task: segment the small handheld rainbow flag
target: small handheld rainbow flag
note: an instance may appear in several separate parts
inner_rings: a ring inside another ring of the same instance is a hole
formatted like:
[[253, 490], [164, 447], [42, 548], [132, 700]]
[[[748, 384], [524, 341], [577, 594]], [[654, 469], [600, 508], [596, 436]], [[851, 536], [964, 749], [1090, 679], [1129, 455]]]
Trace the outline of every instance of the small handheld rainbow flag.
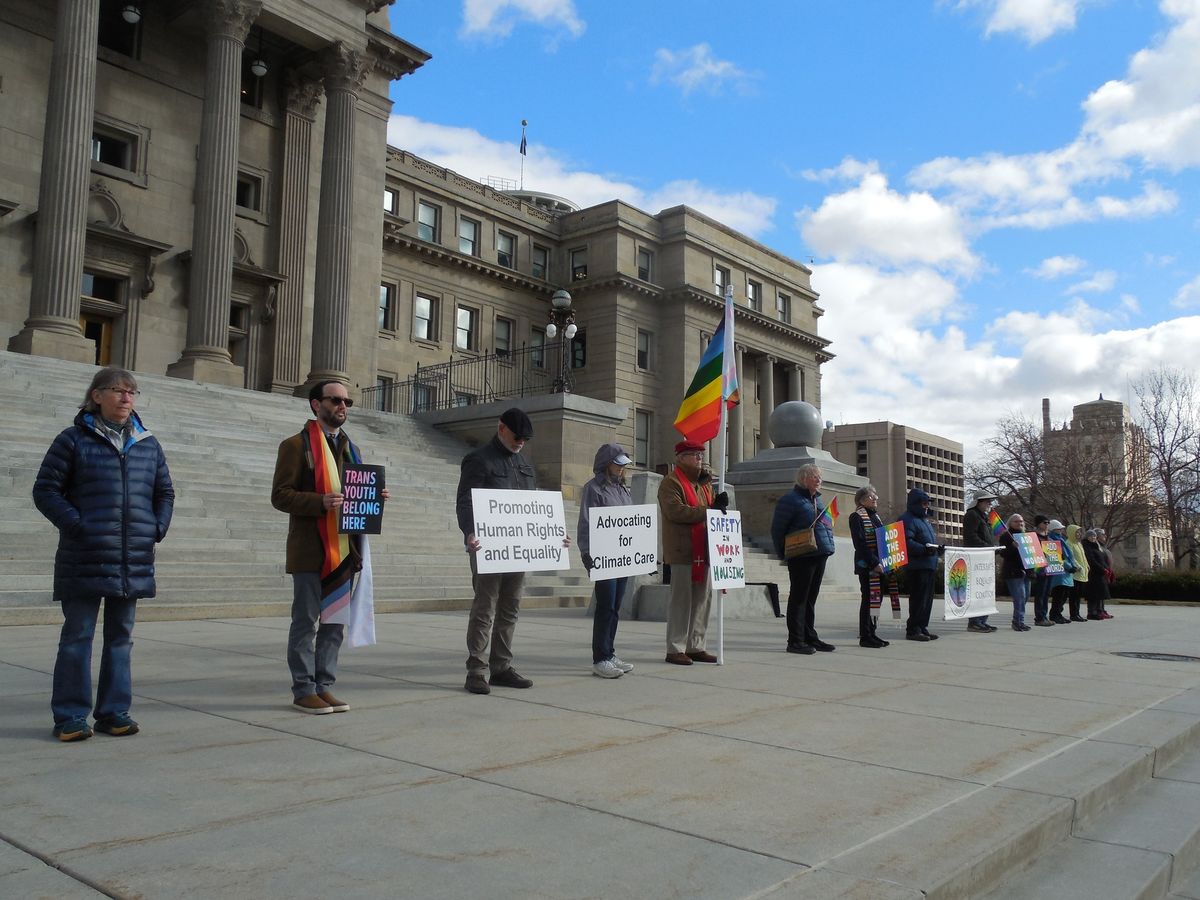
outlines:
[[824, 521], [831, 529], [834, 527], [839, 516], [838, 501], [836, 495], [818, 517], [818, 522]]
[[1006, 528], [1001, 517], [995, 509], [989, 511], [988, 523], [994, 535], [998, 537]]

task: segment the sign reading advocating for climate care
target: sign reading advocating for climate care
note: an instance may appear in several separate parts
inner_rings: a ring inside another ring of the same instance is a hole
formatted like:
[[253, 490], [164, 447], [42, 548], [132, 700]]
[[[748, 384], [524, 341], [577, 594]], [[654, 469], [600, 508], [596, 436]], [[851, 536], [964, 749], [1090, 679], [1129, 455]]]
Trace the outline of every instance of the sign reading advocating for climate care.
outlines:
[[894, 571], [906, 565], [908, 560], [907, 553], [906, 535], [903, 523], [898, 521], [875, 530], [878, 555], [885, 573]]
[[997, 613], [995, 601], [995, 551], [990, 548], [973, 548], [947, 547], [945, 551], [944, 620], [954, 620]]
[[658, 504], [632, 506], [606, 507], [590, 507], [589, 512], [589, 544], [593, 565], [589, 573], [591, 580], [596, 581], [653, 573], [657, 570]]
[[745, 569], [741, 520], [739, 511], [733, 510], [723, 513], [719, 510], [708, 509], [706, 518], [711, 581], [713, 589], [741, 588], [745, 586]]
[[382, 494], [384, 487], [384, 467], [379, 465], [346, 464], [342, 479], [343, 502], [338, 511], [339, 534], [380, 534], [382, 528], [383, 506]]
[[570, 559], [563, 541], [567, 534], [561, 493], [556, 491], [524, 491], [475, 489], [471, 490], [475, 535], [482, 546], [476, 553], [476, 571], [480, 574], [570, 569]]

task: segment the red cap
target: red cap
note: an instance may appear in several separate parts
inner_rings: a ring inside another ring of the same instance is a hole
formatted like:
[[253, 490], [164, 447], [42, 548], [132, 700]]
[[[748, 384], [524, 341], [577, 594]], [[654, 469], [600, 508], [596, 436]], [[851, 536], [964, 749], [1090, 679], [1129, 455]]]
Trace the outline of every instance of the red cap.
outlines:
[[686, 452], [704, 452], [704, 448], [703, 444], [688, 440], [682, 440], [676, 444], [674, 450], [677, 455]]

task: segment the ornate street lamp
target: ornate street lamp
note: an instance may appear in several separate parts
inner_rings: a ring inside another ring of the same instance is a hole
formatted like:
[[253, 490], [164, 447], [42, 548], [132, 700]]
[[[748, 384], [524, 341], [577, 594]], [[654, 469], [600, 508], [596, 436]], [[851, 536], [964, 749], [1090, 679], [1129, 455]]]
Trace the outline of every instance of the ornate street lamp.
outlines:
[[561, 333], [560, 346], [560, 372], [553, 385], [553, 393], [569, 393], [574, 385], [570, 373], [570, 343], [577, 332], [571, 294], [561, 289], [552, 294], [549, 321], [545, 331], [547, 338], [552, 339]]

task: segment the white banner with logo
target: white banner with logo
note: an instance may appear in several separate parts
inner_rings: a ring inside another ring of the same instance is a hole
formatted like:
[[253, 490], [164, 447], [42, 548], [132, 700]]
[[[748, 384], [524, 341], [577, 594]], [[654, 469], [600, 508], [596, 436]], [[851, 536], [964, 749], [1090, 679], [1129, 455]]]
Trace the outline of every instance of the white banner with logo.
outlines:
[[945, 575], [944, 590], [944, 619], [949, 621], [989, 615], [997, 613], [995, 589], [995, 550], [988, 548], [974, 548], [946, 547], [944, 558]]

